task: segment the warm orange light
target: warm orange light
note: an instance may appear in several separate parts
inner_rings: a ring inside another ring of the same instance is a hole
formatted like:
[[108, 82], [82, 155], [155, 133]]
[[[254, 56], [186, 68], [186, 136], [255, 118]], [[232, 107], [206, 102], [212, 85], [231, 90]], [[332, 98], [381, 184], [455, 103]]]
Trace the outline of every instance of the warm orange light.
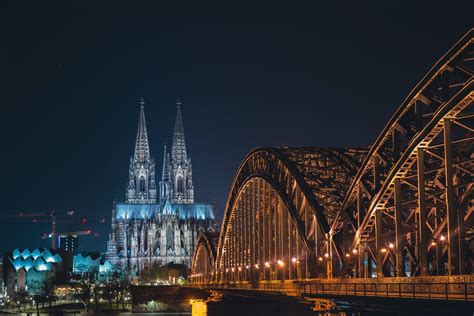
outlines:
[[357, 254], [357, 249], [353, 249], [352, 252], [353, 254]]
[[290, 260], [294, 263], [296, 263], [297, 260], [296, 257], [294, 257]]
[[329, 258], [329, 254], [327, 253], [325, 253], [324, 256], [325, 258]]
[[232, 266], [231, 271], [234, 272], [235, 270], [234, 266], [233, 268]]
[[249, 269], [251, 267], [248, 265], [246, 265], [246, 269]]
[[269, 262], [265, 262], [265, 267], [270, 267], [270, 266]]
[[350, 257], [350, 254], [348, 253], [345, 254], [346, 257]]
[[394, 244], [393, 243], [389, 243], [389, 248], [392, 249], [394, 248]]
[[238, 270], [239, 271], [243, 270], [242, 269], [239, 265]]
[[259, 265], [257, 264], [255, 264], [255, 268], [258, 269], [259, 269]]
[[431, 246], [436, 246], [436, 244], [433, 240], [431, 243]]
[[227, 268], [226, 267], [225, 272], [228, 272], [229, 269]]
[[386, 253], [387, 251], [387, 249], [386, 248], [382, 248], [380, 251], [383, 253]]
[[319, 262], [320, 261], [323, 261], [323, 258], [322, 257], [318, 257]]
[[445, 240], [445, 236], [443, 235], [441, 235], [439, 239], [441, 240], [439, 241], [444, 241]]
[[281, 260], [277, 260], [277, 264], [281, 267], [284, 266], [284, 262]]

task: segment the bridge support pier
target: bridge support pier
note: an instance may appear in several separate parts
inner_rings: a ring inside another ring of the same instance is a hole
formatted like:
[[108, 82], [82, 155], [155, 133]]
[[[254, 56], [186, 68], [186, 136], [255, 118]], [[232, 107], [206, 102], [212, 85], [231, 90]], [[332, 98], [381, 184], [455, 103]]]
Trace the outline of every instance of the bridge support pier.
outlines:
[[446, 203], [447, 213], [448, 235], [448, 275], [460, 274], [463, 266], [460, 259], [460, 251], [462, 240], [458, 237], [460, 227], [458, 225], [457, 207], [455, 204], [454, 196], [453, 179], [452, 154], [452, 146], [451, 119], [445, 117], [444, 122], [444, 142], [445, 154], [444, 158], [445, 162], [445, 177]]
[[402, 204], [401, 186], [400, 179], [396, 178], [394, 183], [395, 187], [394, 197], [395, 203], [395, 224], [396, 246], [396, 275], [399, 277], [405, 276], [404, 261], [404, 251], [403, 236], [402, 225], [403, 221]]
[[376, 267], [377, 277], [380, 277], [379, 278], [384, 276], [383, 271], [383, 267], [384, 257], [387, 251], [387, 250], [384, 246], [384, 244], [382, 238], [382, 214], [380, 208], [375, 211], [375, 229], [376, 251]]

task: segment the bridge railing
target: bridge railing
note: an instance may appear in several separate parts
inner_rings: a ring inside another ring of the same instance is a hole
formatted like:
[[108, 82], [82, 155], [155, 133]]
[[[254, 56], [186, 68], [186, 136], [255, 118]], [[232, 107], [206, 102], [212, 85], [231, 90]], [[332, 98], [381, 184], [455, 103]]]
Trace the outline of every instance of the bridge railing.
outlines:
[[284, 293], [288, 295], [329, 297], [334, 296], [382, 297], [387, 298], [410, 299], [443, 300], [454, 300], [459, 301], [474, 302], [474, 282], [394, 282], [391, 280], [386, 281], [378, 279], [376, 282], [352, 282], [331, 280], [331, 282], [326, 282], [321, 280], [291, 281], [278, 282], [272, 281], [254, 283], [244, 282], [221, 283], [207, 284], [196, 284], [192, 286], [217, 290], [221, 289], [248, 290]]
[[474, 283], [405, 283], [382, 282], [374, 283], [325, 283], [304, 282], [300, 283], [296, 283], [296, 294], [303, 296], [313, 295], [320, 296], [335, 296], [353, 296], [376, 297], [415, 299], [440, 300], [451, 300], [474, 301]]

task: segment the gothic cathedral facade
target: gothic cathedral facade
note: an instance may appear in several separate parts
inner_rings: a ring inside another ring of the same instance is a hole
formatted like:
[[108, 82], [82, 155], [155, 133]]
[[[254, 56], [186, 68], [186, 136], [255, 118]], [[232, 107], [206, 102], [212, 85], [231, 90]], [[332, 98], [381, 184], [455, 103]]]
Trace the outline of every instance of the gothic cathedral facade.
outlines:
[[183, 264], [190, 267], [193, 253], [200, 232], [213, 232], [217, 230], [215, 206], [210, 203], [195, 203], [194, 198], [194, 191], [191, 160], [187, 152], [180, 101], [178, 99], [171, 155], [164, 146], [163, 164], [161, 180], [157, 186], [155, 178], [155, 164], [150, 149], [145, 117], [144, 103], [143, 98], [140, 102], [139, 122], [134, 153], [130, 158], [125, 202], [115, 202], [112, 211], [111, 230], [107, 244], [107, 259], [112, 263], [127, 266], [130, 271], [139, 274], [145, 266], [155, 264], [164, 265], [170, 263]]

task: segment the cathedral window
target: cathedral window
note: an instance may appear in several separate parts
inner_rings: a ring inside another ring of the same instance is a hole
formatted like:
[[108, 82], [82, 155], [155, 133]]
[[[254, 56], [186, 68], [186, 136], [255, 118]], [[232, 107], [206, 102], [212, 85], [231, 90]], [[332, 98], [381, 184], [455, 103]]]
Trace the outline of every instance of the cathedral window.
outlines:
[[141, 177], [139, 183], [139, 191], [141, 192], [145, 192], [145, 178], [143, 177]]
[[173, 246], [174, 243], [173, 239], [173, 229], [171, 225], [168, 225], [166, 233], [166, 237], [167, 249], [171, 249], [175, 248]]
[[179, 177], [178, 180], [178, 193], [184, 193], [184, 183], [183, 178]]

